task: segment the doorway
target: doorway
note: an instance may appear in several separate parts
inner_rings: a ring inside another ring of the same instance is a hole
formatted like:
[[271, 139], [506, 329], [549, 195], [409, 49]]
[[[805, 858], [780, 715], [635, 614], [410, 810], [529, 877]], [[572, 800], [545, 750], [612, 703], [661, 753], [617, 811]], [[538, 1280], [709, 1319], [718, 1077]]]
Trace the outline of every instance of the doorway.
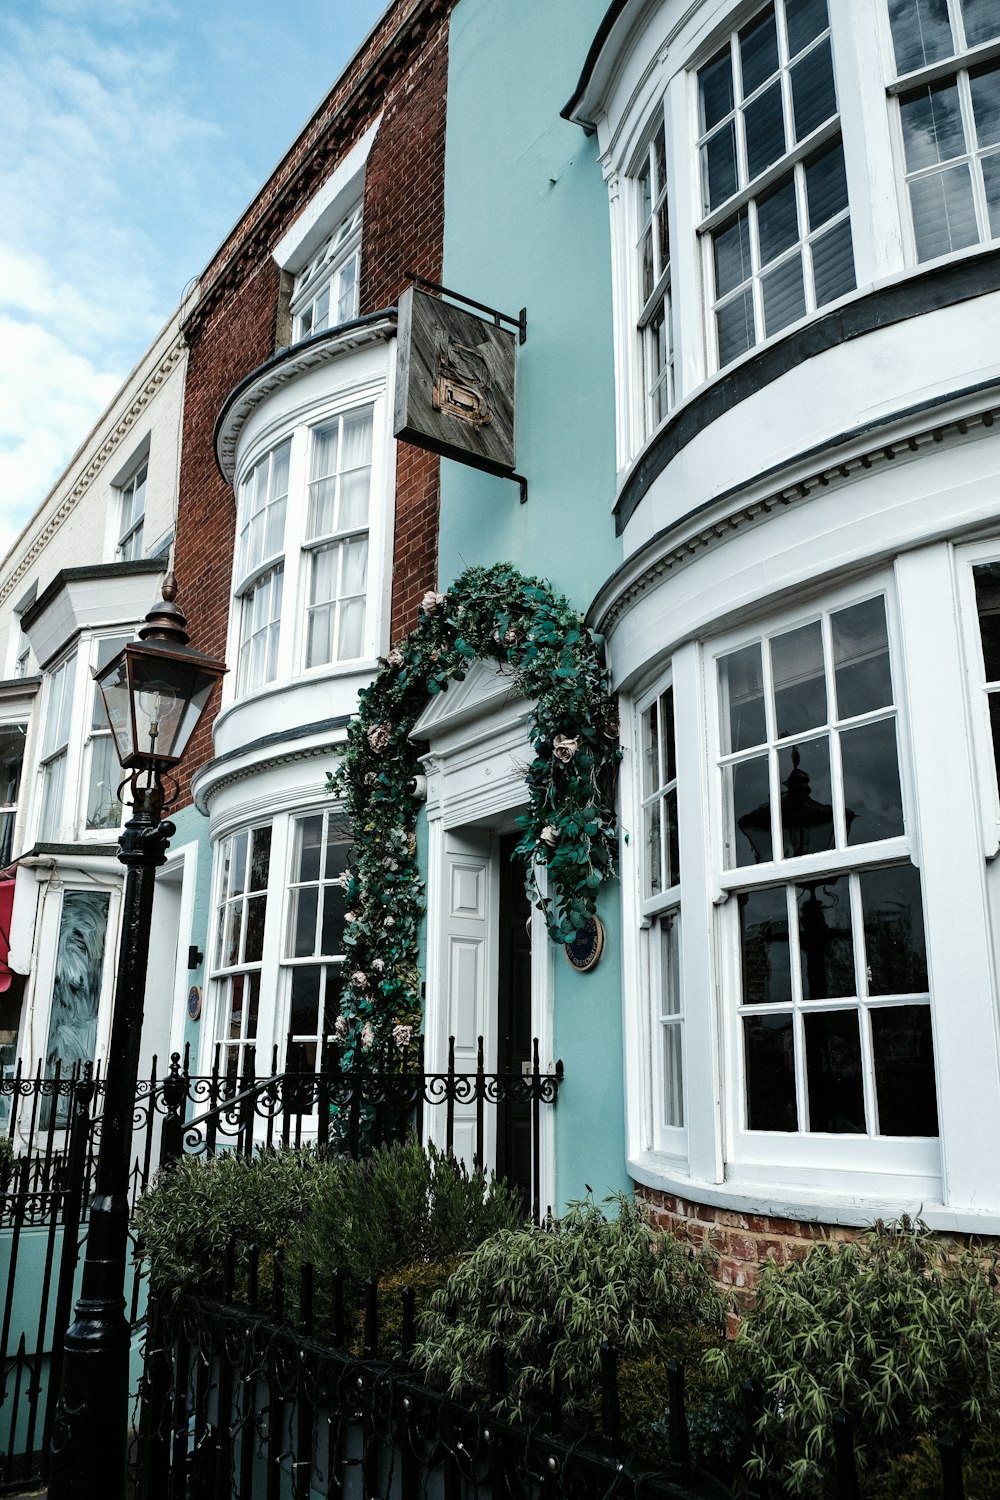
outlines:
[[[497, 835], [498, 913], [497, 1025], [496, 1046], [497, 1071], [514, 1078], [530, 1073], [532, 1062], [532, 973], [531, 904], [526, 894], [520, 864], [511, 861], [519, 836], [516, 832]], [[521, 1194], [526, 1204], [530, 1203], [531, 1183], [531, 1105], [514, 1083], [514, 1097], [501, 1097], [497, 1109], [496, 1170]]]

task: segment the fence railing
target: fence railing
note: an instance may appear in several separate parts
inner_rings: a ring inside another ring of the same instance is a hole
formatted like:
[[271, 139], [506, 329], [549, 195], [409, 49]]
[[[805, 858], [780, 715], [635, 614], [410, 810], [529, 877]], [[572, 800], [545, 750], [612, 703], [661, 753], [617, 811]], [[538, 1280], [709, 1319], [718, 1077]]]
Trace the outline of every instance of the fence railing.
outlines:
[[410, 1372], [405, 1360], [414, 1339], [413, 1293], [403, 1289], [402, 1341], [395, 1361], [379, 1357], [377, 1294], [369, 1285], [361, 1355], [346, 1349], [339, 1288], [327, 1289], [334, 1302], [332, 1338], [322, 1342], [314, 1336], [314, 1320], [322, 1292], [306, 1267], [298, 1297], [299, 1326], [284, 1322], [280, 1305], [270, 1313], [232, 1305], [232, 1270], [220, 1301], [187, 1297], [174, 1304], [151, 1297], [137, 1454], [140, 1500], [269, 1500], [332, 1496], [340, 1500], [549, 1500], [606, 1500], [725, 1500], [732, 1491], [691, 1463], [683, 1405], [683, 1371], [671, 1371], [673, 1416], [669, 1448], [656, 1464], [623, 1443], [614, 1352], [606, 1348], [593, 1386], [600, 1418], [591, 1433], [564, 1432], [557, 1398], [525, 1425], [501, 1420], [491, 1408], [504, 1393], [506, 1378], [502, 1351], [497, 1348], [491, 1367], [494, 1392], [479, 1405], [464, 1404], [428, 1387]]
[[[422, 1052], [406, 1061], [394, 1051], [373, 1059], [374, 1066], [344, 1069], [332, 1047], [330, 1067], [318, 1075], [276, 1070], [260, 1078], [250, 1071], [237, 1078], [222, 1071], [218, 1049], [209, 1074], [191, 1075], [188, 1054], [174, 1054], [165, 1075], [158, 1072], [155, 1058], [148, 1078], [139, 1081], [135, 1101], [130, 1199], [134, 1207], [157, 1166], [178, 1156], [313, 1142], [354, 1156], [436, 1120], [435, 1137], [451, 1151], [458, 1122], [464, 1122], [477, 1162], [489, 1166], [487, 1139], [500, 1136], [500, 1119], [516, 1114], [528, 1133], [528, 1177], [521, 1185], [537, 1222], [540, 1217], [542, 1111], [556, 1104], [563, 1066], [542, 1073], [535, 1042], [530, 1072], [486, 1072], [480, 1039], [478, 1065], [472, 1074], [457, 1071], [452, 1043], [444, 1072], [425, 1073]], [[0, 1082], [0, 1117], [13, 1151], [13, 1164], [0, 1164], [0, 1493], [43, 1477], [43, 1458], [63, 1338], [72, 1309], [78, 1261], [86, 1232], [100, 1138], [104, 1080], [90, 1067], [45, 1075], [40, 1065], [30, 1069], [19, 1066]], [[143, 1317], [143, 1281], [136, 1267], [126, 1293], [133, 1329]]]

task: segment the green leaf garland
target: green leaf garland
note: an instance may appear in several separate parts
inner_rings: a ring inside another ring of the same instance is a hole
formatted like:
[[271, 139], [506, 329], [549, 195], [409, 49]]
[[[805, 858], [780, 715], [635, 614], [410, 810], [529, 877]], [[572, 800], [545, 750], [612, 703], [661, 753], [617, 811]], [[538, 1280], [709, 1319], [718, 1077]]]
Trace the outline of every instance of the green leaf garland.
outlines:
[[[535, 756], [527, 772], [528, 810], [519, 820], [524, 832], [514, 852], [523, 862], [528, 895], [543, 910], [551, 939], [568, 943], [595, 913], [597, 891], [616, 868], [617, 840], [613, 793], [620, 754], [616, 701], [608, 693], [602, 642], [563, 596], [507, 564], [467, 569], [446, 593], [427, 592], [417, 625], [388, 654], [378, 675], [359, 695], [359, 711], [350, 723], [341, 763], [328, 777], [328, 790], [343, 800], [352, 823], [356, 861], [345, 883], [348, 913], [345, 935], [346, 971], [337, 1031], [347, 1063], [357, 1052], [393, 1046], [405, 1054], [419, 1029], [418, 927], [425, 908], [418, 867], [415, 830], [418, 806], [411, 787], [423, 748], [409, 736], [428, 699], [464, 677], [476, 659], [495, 660], [521, 695], [536, 702], [529, 735]], [[537, 865], [547, 869], [547, 894], [542, 896], [535, 877]]]

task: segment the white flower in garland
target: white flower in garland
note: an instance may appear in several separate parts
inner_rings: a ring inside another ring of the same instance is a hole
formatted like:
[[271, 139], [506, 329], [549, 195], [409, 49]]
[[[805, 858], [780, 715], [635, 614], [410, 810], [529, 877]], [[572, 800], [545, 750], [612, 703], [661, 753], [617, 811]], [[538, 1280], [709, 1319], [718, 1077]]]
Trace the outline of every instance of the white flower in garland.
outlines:
[[347, 1037], [349, 1028], [346, 1018], [341, 1014], [336, 1017], [334, 1025], [334, 1034], [338, 1041], [343, 1041]]
[[404, 665], [405, 659], [402, 652], [394, 646], [387, 654], [385, 658], [387, 665], [398, 668]]
[[387, 928], [391, 928], [395, 926], [395, 918], [390, 914], [385, 916], [383, 923], [383, 926]]
[[553, 746], [553, 754], [561, 763], [567, 763], [573, 759], [579, 747], [580, 736], [570, 737], [559, 733], [554, 737]]
[[345, 892], [349, 889], [351, 882], [351, 875], [349, 871], [344, 871], [331, 883]]
[[368, 979], [363, 971], [358, 970], [352, 972], [351, 979], [357, 988], [362, 989], [366, 988], [368, 984]]
[[361, 1043], [364, 1050], [370, 1050], [374, 1043], [375, 1039], [375, 1032], [372, 1023], [366, 1021], [362, 1027], [361, 1038]]
[[447, 596], [444, 593], [428, 590], [422, 598], [420, 608], [424, 613], [431, 614], [435, 612], [445, 601]]
[[381, 723], [371, 726], [367, 732], [368, 743], [375, 753], [382, 753], [388, 746], [391, 740], [392, 726], [386, 723]]
[[552, 825], [545, 825], [540, 832], [540, 840], [549, 847], [554, 847], [558, 841], [559, 837], [559, 829]]
[[376, 958], [371, 961], [371, 966], [374, 971], [381, 973], [385, 971], [385, 961], [380, 958]]
[[394, 1043], [399, 1050], [403, 1050], [410, 1044], [413, 1034], [413, 1026], [406, 1024], [397, 1024], [393, 1029], [392, 1035]]

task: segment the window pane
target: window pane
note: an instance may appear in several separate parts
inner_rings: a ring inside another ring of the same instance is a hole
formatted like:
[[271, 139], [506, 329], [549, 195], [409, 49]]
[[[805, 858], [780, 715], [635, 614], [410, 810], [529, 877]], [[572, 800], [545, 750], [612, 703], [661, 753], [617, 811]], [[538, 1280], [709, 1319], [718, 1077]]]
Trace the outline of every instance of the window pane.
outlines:
[[271, 836], [271, 829], [268, 825], [252, 831], [250, 874], [250, 889], [256, 891], [267, 889]]
[[978, 235], [969, 165], [964, 163], [931, 176], [910, 182], [909, 186], [918, 258], [923, 261], [978, 243]]
[[306, 666], [310, 667], [327, 663], [332, 660], [332, 632], [333, 612], [330, 606], [311, 610], [308, 618], [306, 656]]
[[858, 1012], [851, 1010], [806, 1015], [804, 1019], [810, 1130], [834, 1133], [865, 1133], [866, 1127]]
[[367, 524], [370, 475], [370, 469], [366, 467], [346, 473], [342, 476], [341, 487], [339, 529], [344, 530], [354, 529]]
[[824, 737], [800, 743], [789, 752], [786, 748], [779, 754], [779, 774], [784, 788], [780, 806], [784, 857], [793, 858], [831, 848], [834, 843], [834, 832], [828, 737]]
[[322, 970], [320, 966], [309, 965], [292, 969], [289, 1029], [293, 1036], [317, 1036], [319, 1024], [319, 999]]
[[246, 906], [246, 927], [243, 958], [245, 962], [259, 962], [262, 958], [266, 905], [266, 895], [248, 898]]
[[769, 8], [740, 34], [739, 45], [742, 79], [742, 94], [745, 99], [778, 70], [779, 66], [776, 25], [773, 7]]
[[982, 160], [982, 165], [989, 218], [989, 232], [991, 237], [1000, 237], [1000, 152]]
[[830, 616], [838, 710], [840, 718], [846, 718], [890, 705], [893, 701], [884, 600], [880, 595], [871, 599], [837, 612]]
[[828, 21], [826, 0], [785, 0], [785, 14], [788, 39], [789, 54], [792, 58], [811, 41], [827, 28]]
[[680, 878], [679, 861], [679, 844], [677, 802], [677, 793], [675, 788], [667, 794], [664, 800], [664, 808], [666, 827], [666, 846], [667, 859], [666, 878], [668, 888], [678, 883]]
[[703, 148], [706, 179], [705, 188], [708, 209], [713, 209], [723, 202], [735, 191], [738, 184], [736, 159], [735, 126], [731, 120], [709, 140]]
[[858, 844], [902, 835], [904, 830], [895, 726], [894, 719], [887, 719], [843, 732], [840, 737], [848, 844]]
[[796, 888], [798, 915], [802, 995], [805, 1000], [844, 998], [858, 994], [855, 971], [849, 885], [848, 877], [799, 884]]
[[684, 1126], [682, 1072], [682, 1031], [679, 1022], [662, 1026], [664, 1083], [663, 1112], [663, 1124], [669, 1128], [679, 1128]]
[[642, 715], [643, 735], [642, 778], [643, 796], [648, 797], [664, 783], [661, 777], [659, 733], [659, 721], [656, 703], [655, 703]]
[[249, 835], [247, 831], [242, 831], [233, 838], [231, 846], [232, 854], [231, 861], [229, 865], [229, 880], [228, 895], [234, 895], [241, 893], [245, 888], [247, 855], [249, 843]]
[[323, 842], [323, 819], [321, 815], [299, 819], [297, 824], [298, 846], [296, 869], [296, 880], [301, 881], [314, 881], [320, 879], [320, 864]]
[[775, 723], [777, 738], [783, 738], [825, 724], [828, 718], [821, 624], [817, 621], [773, 637], [770, 644], [772, 673], [774, 685]]
[[850, 222], [846, 219], [812, 242], [813, 273], [817, 308], [853, 290], [856, 283]]
[[997, 771], [998, 785], [1000, 785], [1000, 693], [992, 693], [988, 697], [989, 714], [995, 766]]
[[946, 0], [889, 0], [889, 12], [897, 70], [903, 74], [951, 55], [954, 49], [948, 17]]
[[48, 762], [43, 772], [43, 790], [39, 832], [40, 841], [51, 842], [58, 841], [63, 828], [63, 806], [65, 783], [66, 753], [64, 752]]
[[744, 109], [748, 171], [750, 181], [776, 162], [785, 152], [785, 135], [781, 85], [780, 80], [775, 80], [761, 95]]
[[822, 123], [836, 114], [837, 106], [830, 39], [826, 38], [791, 68], [791, 76], [796, 140], [801, 141]]
[[961, 0], [961, 8], [968, 46], [974, 46], [1000, 36], [1000, 11], [997, 7], [996, 0]]
[[328, 881], [338, 877], [348, 870], [352, 852], [349, 829], [346, 819], [331, 818], [329, 826], [324, 877]]
[[801, 253], [797, 253], [774, 270], [761, 278], [763, 301], [765, 336], [771, 336], [806, 314], [806, 310]]
[[795, 1131], [797, 1127], [797, 1111], [795, 1094], [793, 1021], [790, 1015], [745, 1017], [744, 1028], [747, 1104], [747, 1128], [753, 1130]]
[[338, 956], [344, 953], [344, 928], [345, 900], [344, 893], [338, 886], [330, 884], [323, 887], [323, 908], [320, 953], [329, 956]]
[[768, 767], [767, 755], [738, 763], [726, 771], [733, 822], [733, 832], [735, 863], [740, 866], [769, 861], [773, 858]]
[[978, 144], [982, 147], [1000, 143], [1000, 66], [994, 64], [990, 68], [981, 70], [970, 75], [970, 85]]
[[719, 667], [724, 726], [729, 730], [723, 753], [738, 751], [765, 742], [766, 736], [761, 650], [761, 645], [756, 643], [720, 658]]
[[226, 916], [227, 926], [227, 938], [224, 951], [223, 962], [224, 966], [231, 967], [239, 962], [242, 925], [243, 907], [241, 902], [234, 902], [228, 908]]
[[733, 109], [734, 101], [731, 56], [728, 45], [724, 52], [700, 70], [698, 75], [702, 107], [703, 130], [708, 130]]
[[646, 873], [646, 893], [657, 894], [662, 888], [662, 869], [661, 802], [657, 799], [646, 811], [646, 844], [647, 850]]
[[878, 995], [927, 992], [928, 984], [919, 874], [912, 865], [861, 872], [860, 879], [866, 945], [869, 994]]
[[833, 145], [811, 157], [805, 164], [805, 171], [809, 224], [810, 230], [814, 230], [848, 206], [848, 196], [842, 142], [838, 139]]
[[716, 295], [722, 297], [751, 276], [751, 259], [748, 215], [745, 209], [713, 236]]
[[316, 937], [317, 931], [318, 887], [304, 887], [294, 893], [292, 928], [294, 935], [294, 944], [291, 955], [297, 957], [312, 956], [317, 950]]
[[364, 630], [364, 601], [352, 601], [344, 604], [340, 612], [340, 629], [337, 655], [338, 660], [346, 661], [358, 658], [362, 655]]
[[751, 347], [755, 341], [755, 325], [752, 294], [748, 288], [717, 310], [716, 318], [719, 350], [719, 363], [722, 368]]
[[117, 788], [123, 774], [114, 749], [114, 742], [111, 735], [102, 735], [91, 740], [90, 763], [90, 781], [86, 813], [86, 828], [91, 829], [111, 829], [120, 827], [122, 813], [122, 805], [117, 796]]
[[1000, 561], [975, 566], [973, 570], [979, 626], [987, 682], [1000, 681]]
[[745, 1005], [789, 1003], [792, 997], [786, 893], [784, 887], [776, 887], [738, 895], [741, 932], [743, 999]]
[[907, 171], [914, 171], [948, 161], [966, 152], [966, 143], [960, 108], [957, 83], [953, 80], [925, 87], [901, 98], [900, 109]]
[[913, 1136], [934, 1136], [938, 1135], [933, 1046], [930, 1009], [927, 1005], [879, 1008], [871, 1012], [872, 1041], [880, 1133], [884, 1135]]
[[794, 175], [790, 174], [757, 200], [757, 223], [761, 266], [766, 265], [792, 246], [799, 238], [798, 221]]
[[259, 1004], [260, 976], [259, 972], [251, 972], [247, 977], [249, 994], [245, 1036], [249, 1038], [255, 1038], [257, 1034]]

